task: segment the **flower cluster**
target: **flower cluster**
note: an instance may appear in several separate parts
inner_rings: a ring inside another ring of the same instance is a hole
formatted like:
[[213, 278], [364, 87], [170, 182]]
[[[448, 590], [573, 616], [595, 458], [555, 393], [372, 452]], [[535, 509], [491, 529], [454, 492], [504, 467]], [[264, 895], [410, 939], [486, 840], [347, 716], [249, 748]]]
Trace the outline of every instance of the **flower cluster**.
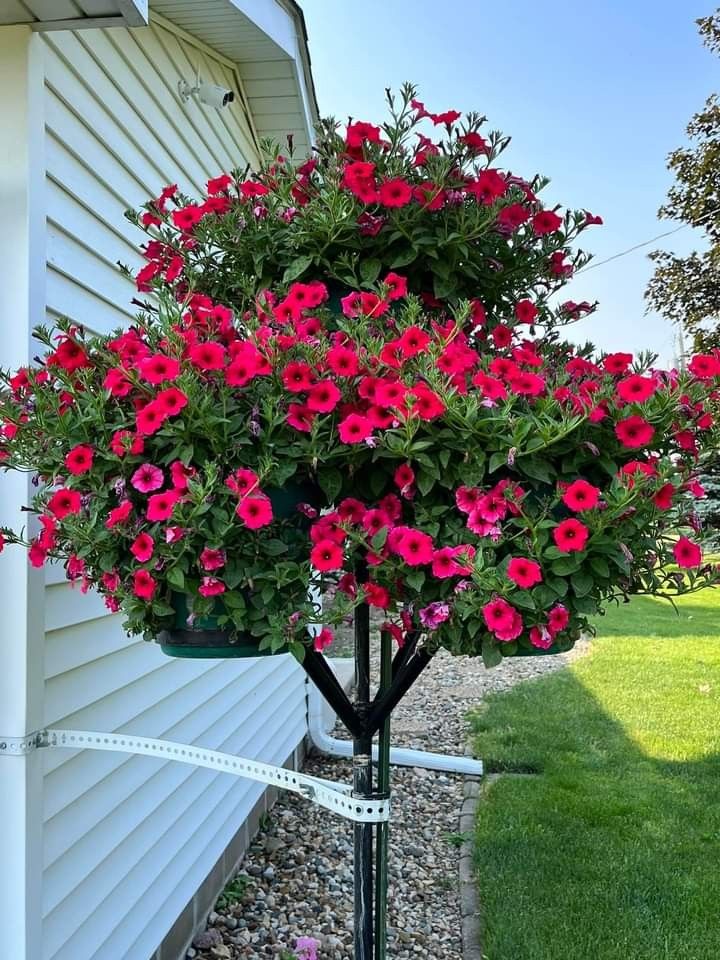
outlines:
[[[715, 443], [720, 383], [720, 353], [693, 357], [686, 372], [658, 370], [651, 359], [617, 352], [597, 357], [560, 339], [558, 324], [590, 306], [573, 304], [551, 312], [546, 296], [569, 279], [575, 261], [566, 247], [570, 235], [599, 218], [544, 210], [532, 186], [491, 166], [503, 142], [479, 135], [480, 118], [431, 113], [408, 97], [391, 125], [350, 124], [343, 136], [327, 124], [319, 158], [297, 168], [277, 158], [259, 177], [224, 175], [211, 182], [202, 203], [189, 203], [168, 186], [139, 219], [152, 234], [137, 286], [152, 296], [132, 328], [97, 337], [66, 321], [35, 334], [45, 349], [36, 366], [5, 374], [0, 401], [0, 459], [6, 468], [32, 471], [42, 484], [31, 506], [37, 517], [25, 537], [5, 530], [4, 538], [28, 544], [31, 564], [61, 559], [71, 580], [102, 593], [110, 610], [123, 610], [128, 630], [151, 638], [176, 623], [180, 595], [190, 620], [212, 614], [222, 628], [253, 637], [260, 648], [332, 647], [334, 629], [362, 600], [379, 609], [398, 644], [419, 630], [430, 646], [483, 655], [489, 664], [514, 653], [566, 649], [606, 604], [635, 592], [678, 593], [714, 582], [717, 571], [703, 561], [693, 503], [702, 493], [695, 466], [700, 452]], [[421, 134], [413, 150], [407, 145], [422, 123], [447, 130], [442, 142]], [[452, 294], [440, 281], [441, 263], [457, 288]], [[327, 236], [355, 237], [334, 249]], [[313, 596], [333, 594], [322, 611]], [[262, 282], [269, 263], [273, 282]]]

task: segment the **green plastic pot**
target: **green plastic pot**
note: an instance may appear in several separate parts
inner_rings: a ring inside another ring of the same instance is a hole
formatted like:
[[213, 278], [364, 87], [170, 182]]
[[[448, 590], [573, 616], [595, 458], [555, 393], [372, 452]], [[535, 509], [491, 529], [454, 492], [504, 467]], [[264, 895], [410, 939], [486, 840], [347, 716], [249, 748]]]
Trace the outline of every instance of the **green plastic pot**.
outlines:
[[506, 643], [502, 644], [499, 648], [502, 655], [508, 658], [556, 655], [570, 651], [575, 646], [575, 640], [568, 640], [561, 643], [555, 643], [547, 649], [538, 648], [531, 645], [521, 645], [516, 642]]
[[[176, 614], [173, 626], [159, 633], [157, 640], [163, 653], [173, 658], [204, 659], [228, 659], [261, 657], [283, 654], [286, 650], [258, 649], [258, 639], [246, 632], [240, 632], [219, 626], [218, 619], [227, 612], [221, 597], [216, 598], [212, 613], [194, 620], [188, 626], [188, 619], [192, 613], [193, 596], [174, 591], [169, 600]], [[320, 492], [313, 485], [290, 482], [282, 488], [270, 488], [266, 491], [272, 503], [274, 516], [280, 519], [287, 519], [294, 515], [299, 504], [305, 502], [317, 505], [321, 502]]]

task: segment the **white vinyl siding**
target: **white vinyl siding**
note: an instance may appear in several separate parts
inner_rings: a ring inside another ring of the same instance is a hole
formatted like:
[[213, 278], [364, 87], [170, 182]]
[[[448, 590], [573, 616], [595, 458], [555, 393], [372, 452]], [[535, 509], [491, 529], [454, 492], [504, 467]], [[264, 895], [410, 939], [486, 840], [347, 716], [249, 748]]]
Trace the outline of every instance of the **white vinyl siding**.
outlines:
[[[202, 190], [207, 179], [225, 170], [257, 162], [253, 136], [240, 99], [222, 112], [178, 99], [177, 80], [193, 81], [198, 66], [203, 78], [237, 89], [237, 78], [225, 61], [158, 24], [148, 28], [49, 33], [45, 35], [47, 190], [47, 307], [50, 320], [63, 315], [103, 333], [132, 320], [135, 289], [117, 270], [118, 260], [134, 268], [143, 263], [136, 250], [143, 237], [122, 215], [173, 183], [192, 196]], [[256, 803], [263, 787], [245, 780], [156, 759], [87, 751], [55, 751], [45, 754], [44, 817], [43, 958], [51, 960], [147, 960]], [[49, 725], [122, 732], [172, 739], [283, 763], [305, 734], [304, 674], [288, 656], [235, 662], [169, 660], [154, 645], [123, 635], [120, 615], [108, 615], [100, 597], [71, 588], [56, 568], [48, 568], [45, 591], [45, 723]]]

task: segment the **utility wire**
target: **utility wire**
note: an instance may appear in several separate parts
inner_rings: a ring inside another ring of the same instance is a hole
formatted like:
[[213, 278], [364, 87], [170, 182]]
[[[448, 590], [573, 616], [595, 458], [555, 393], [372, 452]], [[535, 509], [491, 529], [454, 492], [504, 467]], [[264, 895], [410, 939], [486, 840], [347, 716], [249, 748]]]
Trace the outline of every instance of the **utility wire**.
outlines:
[[597, 262], [592, 262], [576, 272], [576, 276], [581, 273], [603, 265], [622, 257], [680, 231], [687, 228], [699, 226], [711, 217], [714, 214], [708, 214], [694, 223], [690, 224], [684, 223], [672, 229], [662, 233], [605, 259]]

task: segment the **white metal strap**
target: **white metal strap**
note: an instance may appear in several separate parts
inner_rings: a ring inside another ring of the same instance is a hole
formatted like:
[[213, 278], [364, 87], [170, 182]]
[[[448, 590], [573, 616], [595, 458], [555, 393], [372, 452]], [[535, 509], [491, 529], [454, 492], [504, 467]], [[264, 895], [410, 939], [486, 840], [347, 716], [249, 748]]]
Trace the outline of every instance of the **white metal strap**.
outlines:
[[40, 732], [38, 746], [61, 747], [72, 749], [91, 749], [154, 756], [228, 773], [247, 778], [299, 794], [325, 808], [355, 822], [374, 823], [387, 822], [390, 818], [390, 799], [360, 799], [352, 796], [351, 786], [334, 783], [279, 767], [221, 752], [176, 742], [131, 735], [51, 728]]

